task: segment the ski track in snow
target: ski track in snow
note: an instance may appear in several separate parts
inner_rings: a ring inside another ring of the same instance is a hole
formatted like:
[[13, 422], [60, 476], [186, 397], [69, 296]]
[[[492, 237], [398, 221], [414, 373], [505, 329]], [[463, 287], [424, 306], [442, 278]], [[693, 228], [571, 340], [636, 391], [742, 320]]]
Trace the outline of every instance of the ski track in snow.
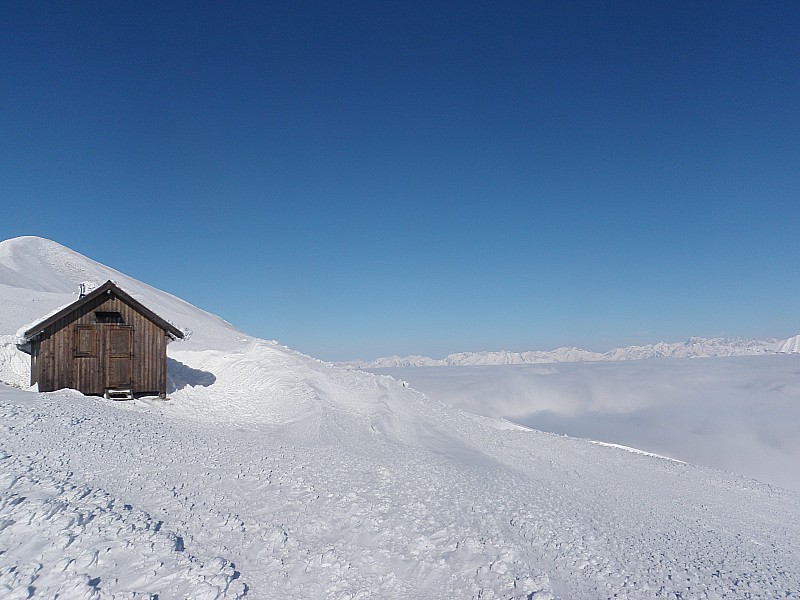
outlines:
[[69, 301], [78, 282], [112, 279], [162, 316], [194, 333], [190, 340], [168, 346], [170, 402], [150, 398], [118, 403], [65, 390], [40, 394], [0, 384], [0, 598], [254, 599], [454, 598], [536, 600], [786, 598], [800, 595], [800, 496], [732, 474], [532, 430], [500, 420], [466, 413], [416, 392], [390, 377], [342, 370], [269, 341], [252, 339], [218, 318], [45, 239], [19, 238], [0, 243], [0, 379], [20, 387], [27, 383], [27, 362], [13, 347], [12, 331]]

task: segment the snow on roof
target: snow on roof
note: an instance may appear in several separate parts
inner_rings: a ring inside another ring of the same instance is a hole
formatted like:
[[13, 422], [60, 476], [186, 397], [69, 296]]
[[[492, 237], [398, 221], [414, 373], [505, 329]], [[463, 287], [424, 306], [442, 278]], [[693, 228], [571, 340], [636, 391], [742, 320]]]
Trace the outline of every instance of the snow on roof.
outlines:
[[183, 332], [179, 329], [155, 313], [112, 281], [108, 281], [76, 300], [36, 321], [26, 329], [18, 330], [17, 334], [22, 333], [20, 345], [28, 344], [33, 337], [59, 317], [92, 300], [104, 292], [114, 292], [126, 303], [130, 305], [149, 319], [165, 329], [171, 335], [177, 338], [184, 337]]

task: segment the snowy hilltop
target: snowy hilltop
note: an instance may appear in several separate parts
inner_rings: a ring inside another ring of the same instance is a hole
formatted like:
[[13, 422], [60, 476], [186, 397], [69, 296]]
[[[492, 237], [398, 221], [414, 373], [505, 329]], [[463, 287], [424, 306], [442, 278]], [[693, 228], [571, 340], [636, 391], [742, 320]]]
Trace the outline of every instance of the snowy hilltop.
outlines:
[[[217, 317], [47, 240], [28, 237], [0, 242], [0, 379], [18, 386], [0, 385], [0, 595], [4, 598], [282, 598], [579, 599], [618, 598], [774, 598], [795, 596], [800, 590], [800, 499], [797, 494], [726, 472], [524, 428], [502, 420], [473, 415], [427, 397], [389, 377], [348, 370], [310, 358], [276, 343], [249, 336]], [[78, 284], [110, 280], [192, 336], [168, 345], [169, 402], [151, 398], [118, 403], [68, 390], [42, 394], [24, 389], [27, 364], [12, 345], [16, 330], [77, 298]]]
[[416, 355], [403, 357], [397, 356], [383, 357], [368, 361], [357, 360], [340, 362], [339, 365], [347, 368], [368, 369], [414, 367], [511, 365], [582, 362], [636, 360], [656, 358], [682, 358], [743, 356], [798, 352], [800, 348], [800, 335], [788, 340], [765, 340], [734, 338], [709, 338], [693, 337], [685, 342], [668, 343], [662, 342], [646, 345], [617, 348], [601, 353], [573, 347], [564, 347], [546, 351], [528, 351], [524, 352], [492, 351], [454, 353], [440, 359]]
[[782, 353], [791, 354], [800, 353], [800, 335], [796, 335], [780, 343], [777, 349], [777, 353]]

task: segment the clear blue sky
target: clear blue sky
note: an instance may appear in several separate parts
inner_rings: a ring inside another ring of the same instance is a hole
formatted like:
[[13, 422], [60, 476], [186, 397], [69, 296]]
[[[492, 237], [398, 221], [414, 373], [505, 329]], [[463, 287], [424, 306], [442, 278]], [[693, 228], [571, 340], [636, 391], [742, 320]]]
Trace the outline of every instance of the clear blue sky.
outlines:
[[441, 356], [452, 351], [545, 349], [566, 344], [601, 350], [620, 345], [718, 335], [787, 337], [800, 331], [800, 3], [748, 2], [484, 2], [410, 3], [372, 2], [134, 3], [3, 3], [0, 12], [0, 237], [42, 235], [218, 314], [251, 334], [276, 339], [320, 358], [339, 359], [413, 353]]

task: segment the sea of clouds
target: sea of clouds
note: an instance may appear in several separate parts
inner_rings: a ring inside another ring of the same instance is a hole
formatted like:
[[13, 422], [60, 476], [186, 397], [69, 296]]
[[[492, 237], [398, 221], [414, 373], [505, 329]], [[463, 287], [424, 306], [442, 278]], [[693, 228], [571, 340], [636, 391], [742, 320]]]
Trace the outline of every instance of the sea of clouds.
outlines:
[[391, 374], [430, 396], [442, 399], [464, 410], [494, 417], [503, 417], [520, 424], [547, 431], [634, 447], [680, 460], [739, 473], [800, 492], [800, 355], [774, 355], [716, 358], [472, 367], [438, 367], [382, 369], [378, 372]]

